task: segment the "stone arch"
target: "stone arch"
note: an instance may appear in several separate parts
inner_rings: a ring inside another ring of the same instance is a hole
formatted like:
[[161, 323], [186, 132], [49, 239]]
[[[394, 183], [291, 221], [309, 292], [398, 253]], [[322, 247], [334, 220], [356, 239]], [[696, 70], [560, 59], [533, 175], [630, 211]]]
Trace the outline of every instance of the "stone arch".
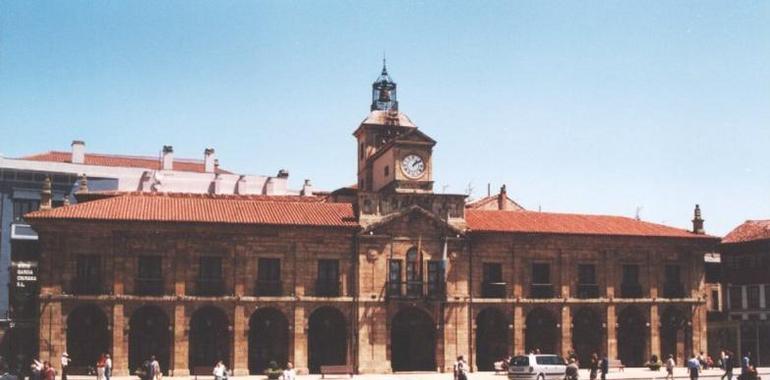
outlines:
[[528, 313], [526, 320], [525, 347], [527, 352], [539, 350], [544, 354], [558, 354], [560, 332], [557, 323], [557, 319], [552, 311], [545, 308], [536, 308]]
[[489, 307], [484, 309], [477, 315], [476, 322], [476, 335], [475, 339], [476, 353], [476, 365], [479, 371], [490, 371], [494, 370], [494, 362], [504, 359], [509, 355], [510, 339], [509, 321], [505, 314], [495, 307]]
[[229, 320], [225, 312], [219, 308], [214, 306], [203, 306], [193, 312], [190, 319], [189, 338], [189, 364], [191, 372], [194, 367], [213, 367], [219, 359], [220, 360], [232, 367], [230, 360], [230, 331]]
[[249, 346], [248, 366], [250, 374], [263, 374], [263, 373], [270, 361], [274, 361], [283, 369], [288, 361], [289, 349], [289, 324], [287, 319], [283, 313], [279, 310], [271, 307], [257, 309], [252, 315], [249, 320], [248, 346]]
[[129, 365], [129, 370], [132, 372], [142, 366], [145, 360], [155, 356], [160, 365], [162, 372], [168, 375], [171, 348], [170, 350], [171, 335], [169, 319], [165, 311], [156, 306], [149, 305], [140, 307], [132, 313], [129, 323], [129, 349], [128, 353]]
[[659, 354], [661, 358], [666, 358], [669, 354], [673, 355], [677, 363], [684, 363], [687, 358], [687, 354], [692, 352], [692, 333], [691, 326], [688, 324], [689, 318], [683, 310], [676, 307], [672, 306], [665, 309], [660, 318], [660, 332], [661, 352], [651, 354]]
[[595, 352], [598, 356], [602, 354], [602, 342], [604, 335], [600, 314], [590, 307], [582, 307], [577, 309], [573, 315], [572, 324], [572, 344], [577, 356], [579, 362], [582, 367], [587, 367], [590, 363], [591, 357]]
[[78, 306], [67, 315], [67, 351], [71, 361], [71, 366], [94, 366], [100, 355], [109, 352], [111, 345], [110, 329], [107, 316], [99, 307], [93, 304], [84, 304]]
[[436, 371], [436, 325], [430, 314], [416, 307], [407, 307], [397, 312], [392, 318], [390, 335], [391, 363], [393, 371]]
[[627, 306], [622, 310], [618, 316], [617, 339], [618, 357], [624, 365], [634, 367], [642, 366], [645, 361], [645, 356], [647, 344], [648, 334], [646, 327], [646, 320], [642, 312], [636, 306]]
[[347, 322], [342, 312], [336, 308], [329, 306], [322, 306], [313, 311], [309, 317], [308, 326], [308, 366], [311, 373], [320, 373], [320, 367], [323, 365], [343, 365], [347, 363], [347, 353], [348, 335]]

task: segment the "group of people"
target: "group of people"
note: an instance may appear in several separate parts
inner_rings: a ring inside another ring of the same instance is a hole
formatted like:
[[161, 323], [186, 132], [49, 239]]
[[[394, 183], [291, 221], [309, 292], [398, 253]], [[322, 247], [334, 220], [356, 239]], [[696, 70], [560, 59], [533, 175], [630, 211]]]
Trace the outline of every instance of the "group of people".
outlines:
[[31, 373], [30, 380], [55, 380], [56, 374], [55, 370], [49, 361], [45, 361], [41, 362], [34, 358], [30, 367]]

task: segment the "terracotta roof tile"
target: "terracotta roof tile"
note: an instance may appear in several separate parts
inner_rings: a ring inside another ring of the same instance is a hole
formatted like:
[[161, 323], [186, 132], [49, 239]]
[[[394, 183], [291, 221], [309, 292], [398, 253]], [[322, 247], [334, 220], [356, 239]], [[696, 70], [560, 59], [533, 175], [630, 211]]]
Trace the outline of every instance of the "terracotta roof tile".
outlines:
[[[133, 156], [101, 154], [86, 153], [84, 164], [89, 165], [115, 167], [143, 168], [154, 170], [160, 170], [160, 159], [155, 157], [141, 156]], [[21, 159], [26, 160], [52, 162], [71, 163], [71, 152], [50, 151], [48, 152], [22, 157]], [[197, 172], [201, 173], [205, 172], [204, 164], [202, 160], [198, 160], [179, 158], [175, 158], [173, 164], [173, 170], [189, 172]], [[221, 169], [217, 169], [217, 173], [230, 174], [230, 172]]]
[[712, 236], [695, 234], [687, 230], [636, 220], [631, 218], [615, 216], [553, 213], [526, 211], [513, 212], [493, 210], [482, 210], [466, 209], [466, 220], [470, 231], [489, 232], [538, 233], [599, 235], [634, 236], [676, 237], [689, 238], [717, 238]]
[[176, 222], [239, 224], [274, 225], [292, 225], [357, 228], [358, 224], [351, 205], [346, 203], [325, 203], [321, 197], [278, 196], [249, 196], [161, 193], [129, 193], [122, 195], [28, 214], [24, 217], [31, 222], [43, 220], [87, 220], [110, 221]]
[[730, 232], [723, 238], [722, 243], [730, 244], [731, 243], [737, 243], [760, 240], [770, 239], [770, 220], [748, 220], [737, 227]]

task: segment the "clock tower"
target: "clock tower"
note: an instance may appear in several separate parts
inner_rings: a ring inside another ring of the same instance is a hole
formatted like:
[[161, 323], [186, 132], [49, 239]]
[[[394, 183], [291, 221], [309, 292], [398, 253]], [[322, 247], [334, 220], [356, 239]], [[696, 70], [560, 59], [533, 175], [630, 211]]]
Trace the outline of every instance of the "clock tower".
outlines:
[[373, 192], [432, 193], [433, 184], [432, 175], [432, 149], [436, 142], [417, 128], [407, 116], [398, 110], [397, 85], [389, 75], [384, 60], [383, 67], [380, 75], [372, 85], [372, 95], [371, 112], [354, 133], [358, 143], [358, 191]]

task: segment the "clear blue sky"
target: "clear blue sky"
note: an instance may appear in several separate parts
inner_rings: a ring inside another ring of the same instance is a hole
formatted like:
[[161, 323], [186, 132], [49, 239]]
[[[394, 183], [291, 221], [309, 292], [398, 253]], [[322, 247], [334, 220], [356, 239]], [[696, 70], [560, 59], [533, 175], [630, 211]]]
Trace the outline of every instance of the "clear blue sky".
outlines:
[[178, 156], [201, 157], [204, 147], [214, 146], [224, 168], [252, 174], [275, 174], [280, 167], [290, 170], [293, 188], [299, 187], [303, 178], [311, 178], [317, 187], [331, 189], [355, 182], [355, 143], [351, 133], [368, 112], [371, 82], [378, 76], [383, 49], [387, 52], [390, 72], [399, 85], [400, 106], [422, 130], [439, 141], [434, 154], [436, 191], [463, 193], [471, 183], [474, 197], [485, 195], [487, 184], [508, 184], [509, 194], [530, 210], [632, 215], [640, 206], [642, 219], [689, 228], [693, 204], [701, 203], [708, 232], [723, 234], [747, 218], [770, 218], [770, 1], [445, 2], [389, 1], [366, 2], [296, 1], [197, 2], [193, 1], [2, 1], [0, 10], [0, 153], [12, 157], [50, 149], [67, 150], [72, 139], [85, 139], [88, 151], [155, 155], [163, 144], [173, 144]]

